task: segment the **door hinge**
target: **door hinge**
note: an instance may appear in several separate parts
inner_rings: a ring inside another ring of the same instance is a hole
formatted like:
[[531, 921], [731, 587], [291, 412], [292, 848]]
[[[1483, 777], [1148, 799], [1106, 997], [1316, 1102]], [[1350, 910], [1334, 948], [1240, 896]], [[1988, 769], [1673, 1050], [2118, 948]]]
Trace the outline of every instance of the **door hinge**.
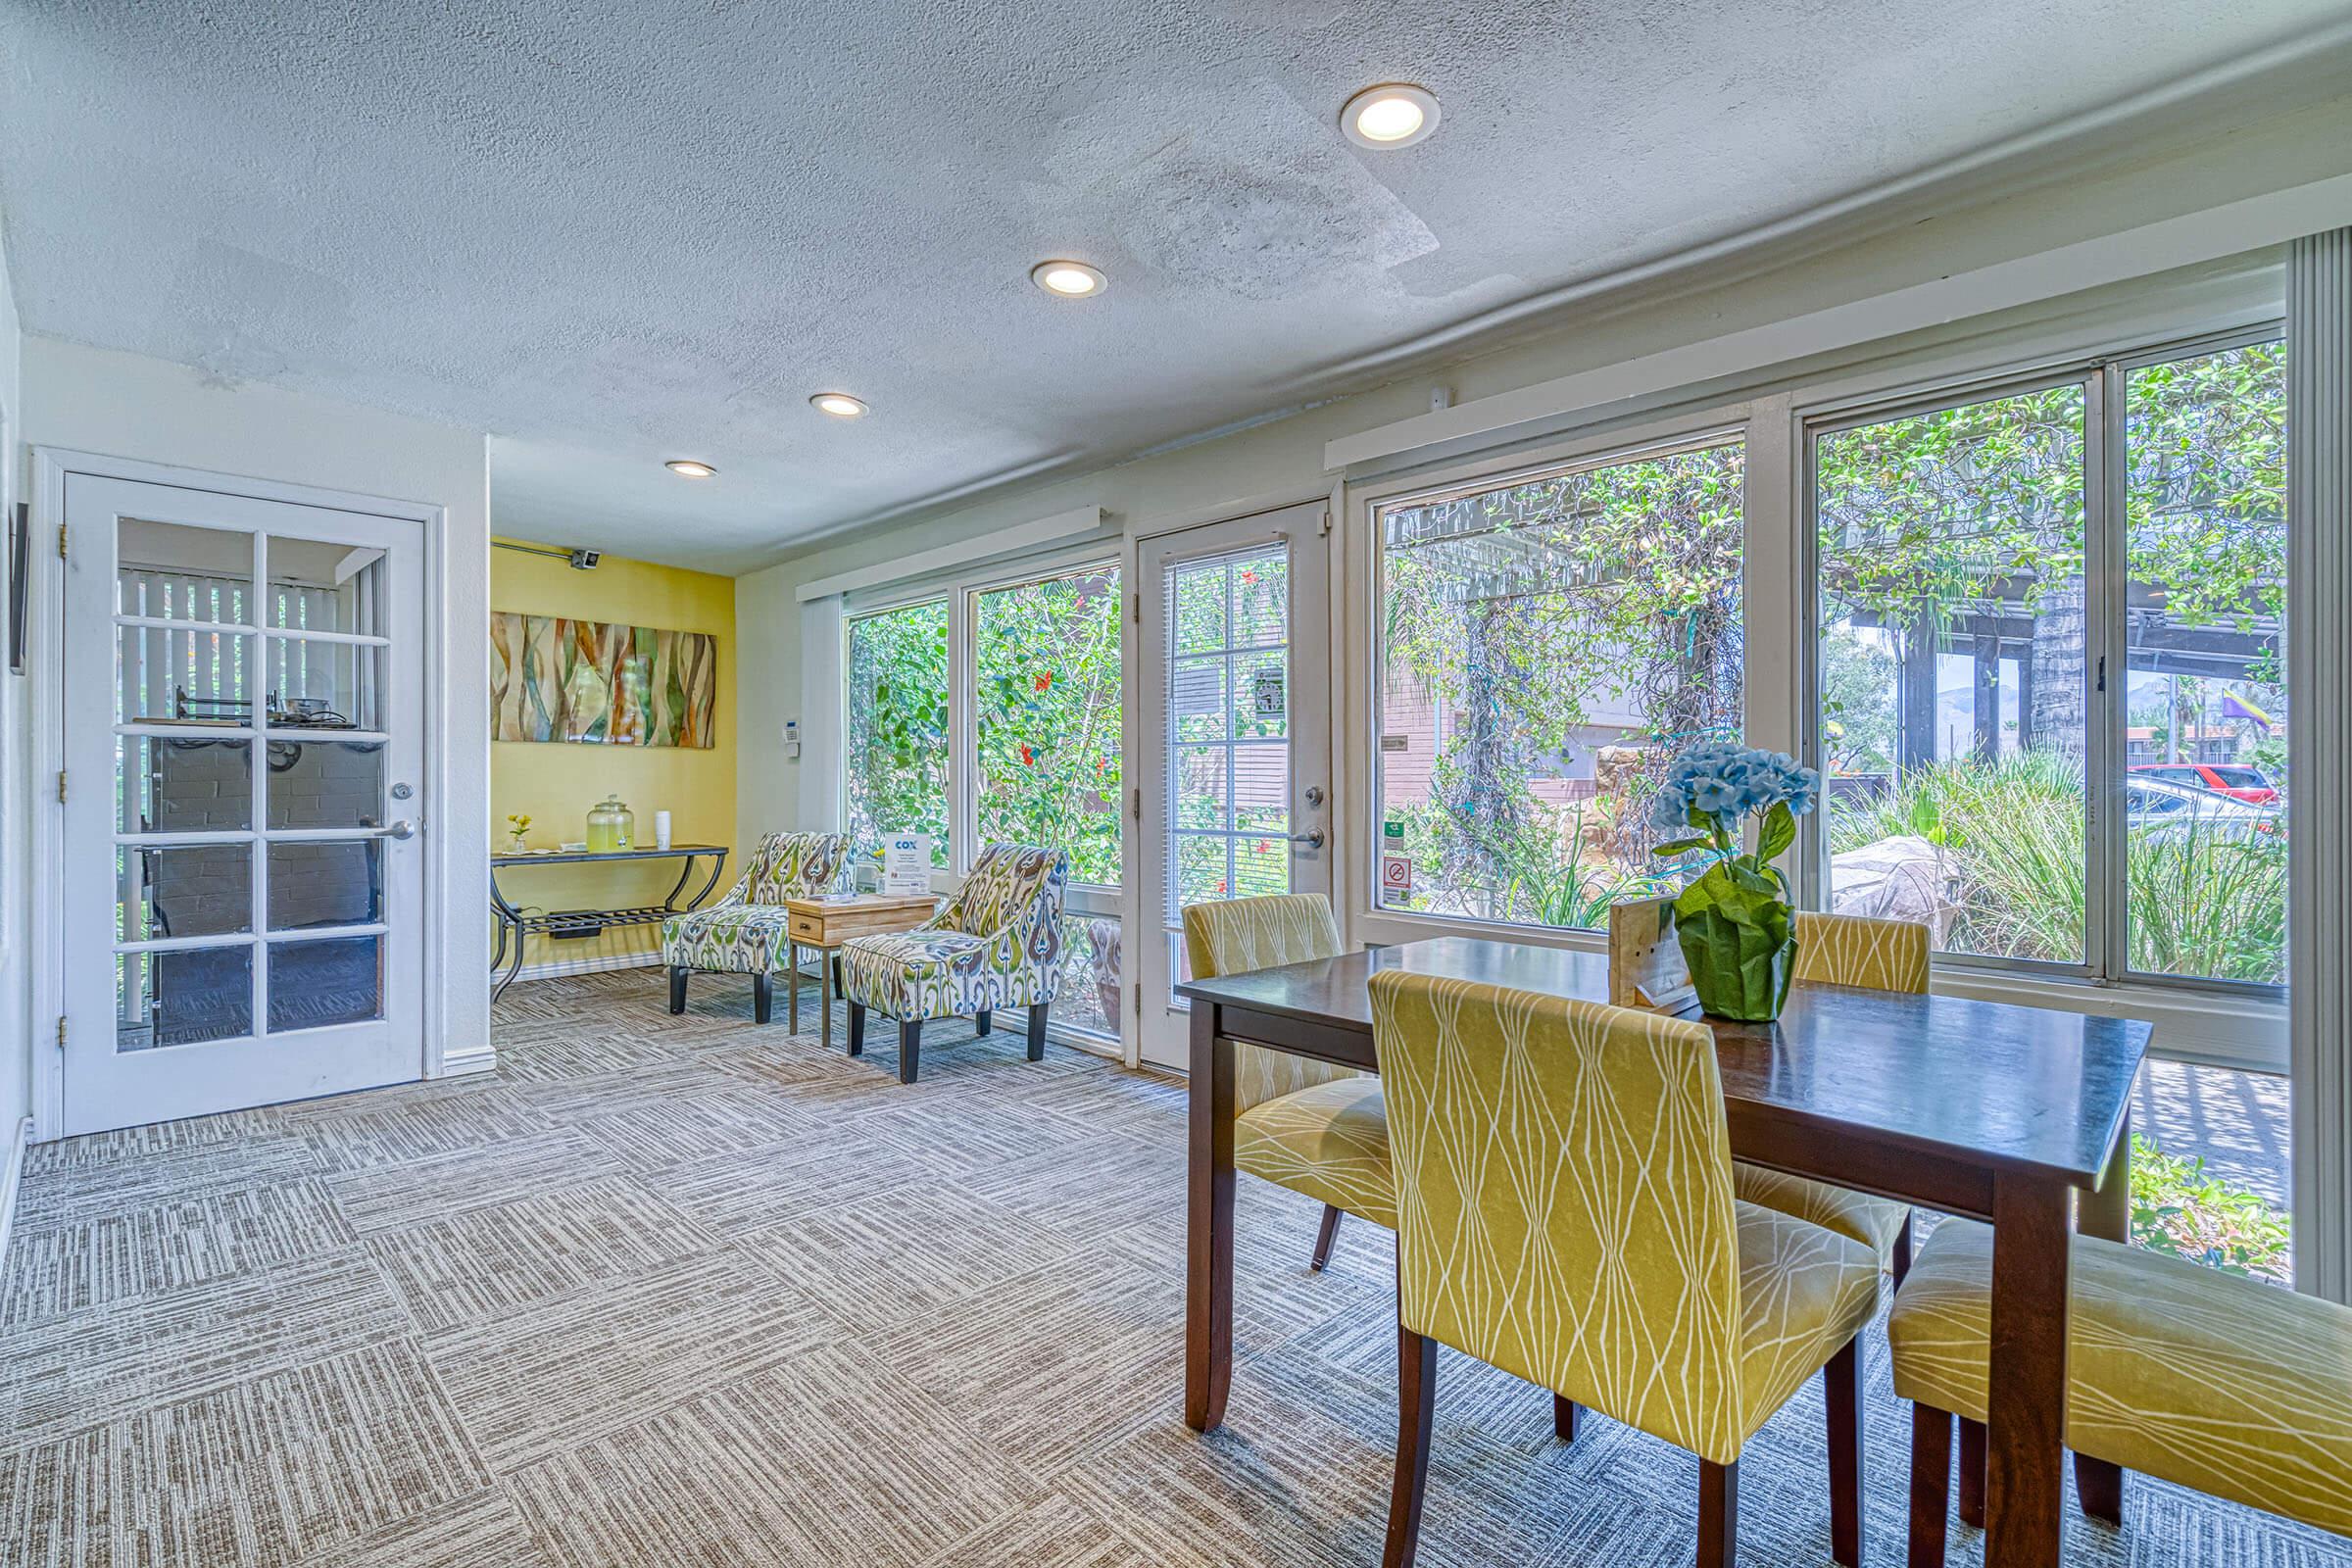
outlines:
[[69, 532], [68, 525], [62, 522], [58, 526], [58, 553], [62, 561], [68, 558], [68, 546]]
[[1318, 537], [1326, 537], [1331, 533], [1332, 525], [1331, 510], [1327, 507], [1321, 512], [1318, 530]]
[[2095, 691], [2102, 693], [2106, 690], [2106, 658], [2102, 656], [2097, 660]]
[[64, 769], [60, 769], [57, 776], [57, 801], [61, 804], [66, 803], [68, 796], [68, 772]]
[[58, 1049], [63, 1051], [67, 1045], [68, 1021], [66, 1015], [60, 1015], [57, 1021], [56, 1037]]
[[1140, 981], [1133, 984], [1134, 1011], [1139, 1020], [1143, 1017], [1144, 1009], [1144, 989]]
[[1142, 808], [1141, 790], [1140, 785], [1131, 787], [1131, 813], [1134, 820], [1140, 822], [1142, 818]]
[[1131, 618], [1134, 624], [1140, 624], [1141, 614], [1140, 590], [1131, 593]]

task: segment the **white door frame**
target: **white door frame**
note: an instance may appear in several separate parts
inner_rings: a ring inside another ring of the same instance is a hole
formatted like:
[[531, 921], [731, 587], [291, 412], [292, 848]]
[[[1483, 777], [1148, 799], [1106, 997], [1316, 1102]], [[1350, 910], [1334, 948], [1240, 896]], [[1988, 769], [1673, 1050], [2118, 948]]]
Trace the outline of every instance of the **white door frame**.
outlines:
[[33, 898], [27, 947], [31, 997], [31, 1102], [35, 1142], [58, 1138], [64, 1123], [64, 1073], [56, 1030], [65, 1013], [64, 814], [55, 780], [65, 765], [64, 702], [64, 561], [56, 543], [64, 520], [67, 478], [72, 474], [130, 480], [418, 522], [423, 529], [423, 777], [429, 784], [422, 876], [422, 1077], [439, 1077], [446, 1068], [444, 1010], [433, 1002], [445, 992], [440, 925], [456, 912], [445, 908], [451, 834], [428, 830], [455, 796], [445, 727], [445, 673], [450, 651], [444, 601], [445, 507], [50, 447], [35, 447], [28, 561], [36, 564], [28, 591], [27, 681], [34, 753], [30, 806], [33, 850], [27, 875]]
[[[1291, 687], [1298, 690], [1300, 656], [1319, 663], [1330, 657], [1335, 582], [1330, 546], [1332, 514], [1326, 497], [1310, 496], [1218, 516], [1152, 528], [1131, 536], [1129, 571], [1137, 598], [1133, 620], [1134, 752], [1150, 781], [1136, 799], [1132, 891], [1125, 947], [1136, 1010], [1130, 1057], [1134, 1064], [1169, 1070], [1173, 1063], [1152, 1061], [1144, 1048], [1170, 977], [1160, 910], [1165, 897], [1167, 768], [1164, 670], [1167, 652], [1149, 633], [1169, 634], [1155, 578], [1160, 559], [1187, 534], [1262, 525], [1262, 538], [1290, 537]], [[1322, 664], [1323, 711], [1303, 730], [1292, 719], [1292, 827], [1307, 819], [1325, 835], [1305, 882], [1334, 894], [1339, 823], [1332, 724], [1335, 716], [1328, 663]], [[1301, 635], [1297, 614], [1302, 578], [1321, 607], [1322, 627]], [[1299, 796], [1310, 785], [1323, 791], [1323, 805], [1301, 812]], [[1229, 544], [1201, 552], [1221, 555]]]

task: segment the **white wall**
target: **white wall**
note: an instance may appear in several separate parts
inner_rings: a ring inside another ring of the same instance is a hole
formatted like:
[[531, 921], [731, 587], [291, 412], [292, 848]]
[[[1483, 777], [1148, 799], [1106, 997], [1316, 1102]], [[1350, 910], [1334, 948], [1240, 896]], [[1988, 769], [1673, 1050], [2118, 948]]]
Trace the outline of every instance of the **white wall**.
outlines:
[[[1456, 405], [1970, 270], [2352, 171], [2352, 99], [2217, 135], [2192, 153], [2118, 165], [1963, 204], [1877, 236], [1816, 236], [1711, 270], [1706, 278], [1666, 279], [1615, 302], [1593, 301], [1572, 321], [1483, 352], [1434, 358], [1405, 378], [1320, 407], [1122, 465], [1017, 488], [848, 533], [737, 582], [737, 622], [750, 678], [741, 683], [740, 833], [837, 825], [804, 817], [804, 769], [837, 766], [837, 744], [822, 714], [805, 712], [794, 590], [802, 583], [987, 535], [1083, 506], [1101, 506], [1129, 534], [1329, 494], [1336, 476], [1323, 468], [1324, 443], [1427, 412], [1432, 384], [1448, 386]], [[787, 716], [803, 719], [805, 761], [783, 758], [780, 727]]]
[[[445, 509], [446, 530], [440, 542], [441, 636], [445, 650], [438, 694], [440, 770], [426, 800], [427, 846], [438, 866], [442, 907], [427, 929], [445, 982], [426, 1004], [437, 1011], [446, 1062], [457, 1069], [484, 1060], [489, 1051], [487, 868], [489, 847], [487, 618], [488, 536], [486, 454], [482, 434], [264, 385], [228, 382], [172, 363], [32, 335], [22, 340], [23, 422], [16, 434], [21, 464], [33, 446], [48, 446]], [[55, 832], [55, 808], [35, 797], [35, 832]], [[58, 518], [35, 516], [35, 535], [54, 529]], [[35, 670], [33, 679], [55, 679], [58, 672]]]

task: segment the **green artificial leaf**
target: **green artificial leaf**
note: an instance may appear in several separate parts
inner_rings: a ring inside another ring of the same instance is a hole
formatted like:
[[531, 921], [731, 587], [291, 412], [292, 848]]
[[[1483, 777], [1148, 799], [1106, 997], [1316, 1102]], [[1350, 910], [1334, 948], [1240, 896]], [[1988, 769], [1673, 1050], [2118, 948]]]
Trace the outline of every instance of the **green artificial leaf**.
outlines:
[[1788, 804], [1783, 801], [1774, 805], [1765, 817], [1755, 858], [1761, 863], [1769, 863], [1793, 845], [1796, 838], [1795, 818]]
[[1671, 858], [1710, 847], [1712, 841], [1704, 837], [1694, 836], [1655, 846], [1651, 851], [1652, 856]]

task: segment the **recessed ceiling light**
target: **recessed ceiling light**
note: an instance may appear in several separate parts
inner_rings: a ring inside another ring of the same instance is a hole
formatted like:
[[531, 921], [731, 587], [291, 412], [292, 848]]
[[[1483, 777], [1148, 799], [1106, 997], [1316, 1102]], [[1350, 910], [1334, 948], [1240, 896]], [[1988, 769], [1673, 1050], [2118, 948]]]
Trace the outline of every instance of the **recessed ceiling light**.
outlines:
[[1082, 298], [1101, 293], [1107, 285], [1106, 275], [1098, 269], [1084, 263], [1065, 260], [1051, 260], [1039, 264], [1031, 270], [1030, 277], [1041, 289], [1059, 297]]
[[810, 396], [808, 402], [817, 410], [831, 416], [846, 419], [860, 417], [868, 412], [867, 405], [862, 401], [846, 393], [828, 392]]
[[1440, 106], [1435, 96], [1422, 87], [1399, 82], [1366, 88], [1348, 99], [1340, 120], [1345, 133], [1358, 145], [1385, 150], [1413, 145], [1431, 135], [1440, 122]]
[[682, 476], [699, 479], [712, 477], [717, 471], [713, 466], [699, 460], [669, 460], [664, 465], [669, 470]]

